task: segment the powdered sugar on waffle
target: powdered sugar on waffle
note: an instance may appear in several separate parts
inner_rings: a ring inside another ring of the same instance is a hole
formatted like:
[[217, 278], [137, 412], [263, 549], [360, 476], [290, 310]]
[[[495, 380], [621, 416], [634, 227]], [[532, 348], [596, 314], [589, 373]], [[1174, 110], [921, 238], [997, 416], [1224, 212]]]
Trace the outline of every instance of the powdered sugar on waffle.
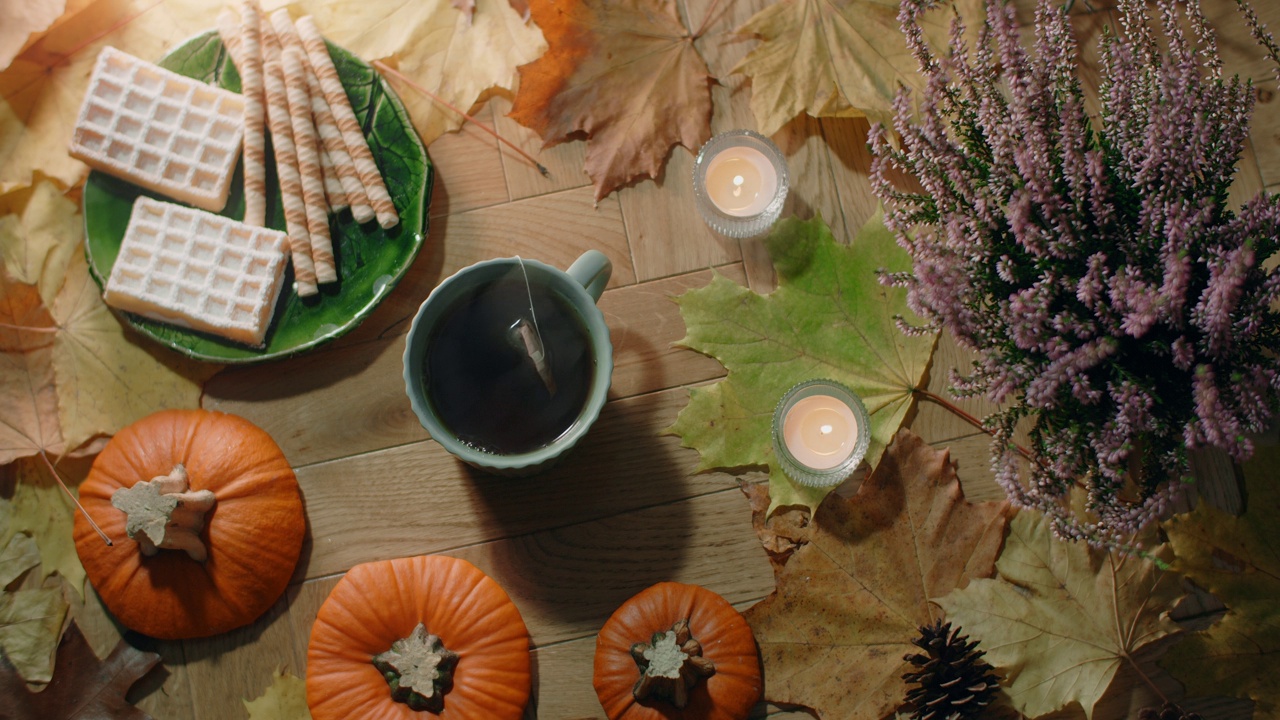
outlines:
[[287, 236], [279, 231], [248, 225], [218, 215], [141, 196], [136, 200], [119, 254], [106, 285], [104, 298], [108, 305], [158, 320], [216, 334], [249, 345], [262, 346], [281, 289], [287, 255]]
[[70, 154], [93, 167], [121, 177], [133, 183], [201, 208], [219, 212], [226, 204], [231, 180], [243, 137], [243, 96], [181, 76], [108, 46], [98, 56], [71, 140]]

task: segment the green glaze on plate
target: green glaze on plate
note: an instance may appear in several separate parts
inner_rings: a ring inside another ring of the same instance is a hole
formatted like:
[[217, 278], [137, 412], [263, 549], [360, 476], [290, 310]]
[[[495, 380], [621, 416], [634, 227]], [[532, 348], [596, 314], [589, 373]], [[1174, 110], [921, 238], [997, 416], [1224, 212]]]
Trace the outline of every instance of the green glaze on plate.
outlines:
[[[400, 224], [388, 231], [374, 223], [356, 224], [349, 210], [331, 216], [330, 222], [339, 276], [338, 282], [320, 286], [320, 294], [303, 300], [293, 290], [290, 269], [263, 349], [254, 349], [220, 338], [127, 313], [118, 313], [122, 320], [147, 336], [192, 358], [222, 363], [253, 363], [292, 356], [334, 339], [355, 328], [387, 296], [415, 259], [424, 241], [433, 176], [432, 166], [403, 106], [384, 80], [365, 62], [330, 43], [330, 52], [400, 216]], [[136, 196], [145, 193], [162, 200], [168, 199], [96, 170], [87, 179], [83, 196], [87, 254], [92, 275], [101, 288], [115, 263]], [[239, 93], [241, 81], [216, 32], [210, 31], [186, 42], [158, 62], [165, 68]], [[267, 226], [283, 230], [285, 225], [273, 163], [268, 161]], [[244, 212], [242, 170], [237, 164], [228, 202], [221, 214], [241, 220]]]

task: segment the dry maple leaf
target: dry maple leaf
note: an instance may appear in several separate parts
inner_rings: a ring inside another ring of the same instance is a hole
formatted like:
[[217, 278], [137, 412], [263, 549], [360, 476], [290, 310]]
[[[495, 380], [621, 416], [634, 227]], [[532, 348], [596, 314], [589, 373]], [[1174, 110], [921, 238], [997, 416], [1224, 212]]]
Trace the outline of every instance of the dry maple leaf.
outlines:
[[[918, 88], [921, 84], [916, 61], [909, 52], [897, 20], [899, 0], [779, 0], [749, 19], [737, 32], [759, 36], [764, 41], [732, 70], [751, 76], [751, 106], [761, 133], [771, 135], [802, 112], [815, 117], [868, 117], [874, 121], [886, 121], [891, 115], [891, 102], [900, 84]], [[926, 14], [923, 23], [928, 38], [936, 43], [945, 40], [951, 14], [948, 9], [936, 9]], [[962, 17], [981, 17], [982, 0], [959, 0]]]
[[4, 72], [0, 73], [0, 191], [32, 183], [33, 172], [38, 170], [68, 186], [76, 185], [86, 174], [86, 165], [67, 155], [67, 146], [96, 56], [103, 46], [112, 45], [145, 59], [155, 60], [183, 40], [213, 26], [222, 4], [196, 0], [100, 0], [87, 4], [77, 3], [78, 13], [61, 19], [53, 28], [21, 52]]
[[[35, 454], [93, 453], [97, 449], [93, 441], [163, 407], [197, 407], [201, 384], [221, 366], [193, 361], [166, 350], [134, 343], [100, 298], [100, 291], [89, 274], [82, 246], [82, 220], [75, 204], [61, 196], [50, 182], [44, 181], [29, 192], [7, 194], [0, 204], [18, 194], [26, 198], [26, 205], [8, 207], [13, 212], [0, 218], [0, 332], [0, 401], [15, 409], [0, 421], [0, 463]], [[15, 274], [25, 279], [21, 283], [12, 279]]]
[[26, 330], [21, 328], [52, 328], [53, 320], [41, 302], [35, 286], [17, 282], [8, 278], [4, 268], [0, 266], [0, 406], [6, 409], [0, 417], [0, 465], [45, 451], [57, 455], [64, 454], [66, 447], [58, 421], [57, 398], [54, 382], [52, 356], [53, 335], [47, 332]]
[[0, 3], [0, 72], [7, 68], [17, 54], [26, 44], [30, 36], [45, 30], [62, 14], [65, 7], [65, 0], [24, 0], [20, 2], [10, 2]]
[[[467, 17], [468, 23], [472, 20], [475, 10], [475, 0], [451, 0], [453, 6], [463, 13]], [[510, 7], [517, 12], [526, 23], [530, 17], [530, 8], [527, 0], [509, 0]]]
[[50, 586], [22, 589], [11, 592], [0, 592], [0, 651], [18, 676], [30, 683], [48, 683], [52, 677], [54, 669], [54, 652], [58, 643], [58, 635], [68, 611], [68, 604], [64, 598], [60, 580], [55, 579]]
[[[524, 17], [503, 0], [477, 0], [473, 16], [461, 13], [447, 0], [402, 0], [374, 4], [365, 0], [305, 0], [297, 4], [301, 12], [310, 13], [326, 38], [367, 61], [386, 60], [417, 83], [458, 108], [469, 108], [488, 92], [497, 89], [512, 91], [517, 81], [516, 67], [537, 57], [546, 47], [540, 31], [526, 23]], [[447, 132], [459, 129], [465, 119], [415, 90], [403, 88], [399, 93], [425, 146]]]
[[246, 699], [242, 700], [250, 720], [312, 720], [306, 700], [306, 685], [305, 680], [277, 669], [273, 674], [273, 681], [260, 696], [251, 701]]
[[1193, 513], [1173, 518], [1163, 525], [1174, 551], [1173, 567], [1223, 601], [1229, 609], [1225, 616], [1206, 630], [1191, 634], [1172, 648], [1161, 664], [1186, 685], [1189, 694], [1246, 696], [1257, 702], [1255, 717], [1276, 717], [1280, 704], [1280, 588], [1280, 556], [1276, 517], [1280, 514], [1280, 447], [1258, 447], [1253, 458], [1242, 465], [1247, 485], [1247, 511], [1243, 517], [1234, 517], [1202, 501]]
[[851, 500], [829, 494], [800, 545], [777, 571], [775, 592], [745, 613], [760, 646], [764, 667], [766, 700], [811, 707], [823, 717], [845, 720], [884, 718], [902, 703], [904, 689], [901, 676], [909, 667], [902, 655], [913, 651], [918, 628], [941, 615], [929, 601], [992, 571], [1010, 511], [1007, 503], [969, 503], [964, 497], [947, 450], [937, 451], [904, 429], [897, 434], [880, 463]]
[[[986, 659], [1005, 679], [1004, 686], [1014, 708], [1029, 717], [1037, 717], [1077, 703], [1091, 719], [1095, 705], [1107, 691], [1121, 666], [1132, 661], [1137, 650], [1179, 631], [1167, 614], [1182, 593], [1177, 575], [1160, 571], [1151, 560], [1093, 549], [1083, 542], [1066, 542], [1054, 537], [1044, 516], [1022, 511], [1011, 523], [1007, 540], [996, 566], [997, 578], [977, 580], [937, 601], [952, 622], [959, 625], [986, 650]], [[1167, 547], [1155, 548], [1154, 556], [1167, 555]]]
[[594, 183], [596, 201], [638, 176], [658, 177], [670, 149], [678, 143], [695, 152], [709, 138], [712, 108], [709, 70], [679, 18], [673, 2], [661, 0], [537, 0], [531, 3], [533, 20], [545, 33], [550, 48], [539, 60], [519, 68], [520, 85], [509, 116], [539, 134], [547, 146], [563, 142], [582, 132], [587, 136], [585, 171]]
[[130, 704], [125, 697], [127, 690], [160, 661], [159, 655], [138, 650], [121, 640], [106, 659], [99, 661], [76, 625], [72, 623], [59, 644], [53, 679], [43, 691], [33, 694], [7, 663], [0, 663], [0, 716], [8, 720], [79, 720], [91, 718], [111, 718], [117, 720], [151, 720], [150, 716]]

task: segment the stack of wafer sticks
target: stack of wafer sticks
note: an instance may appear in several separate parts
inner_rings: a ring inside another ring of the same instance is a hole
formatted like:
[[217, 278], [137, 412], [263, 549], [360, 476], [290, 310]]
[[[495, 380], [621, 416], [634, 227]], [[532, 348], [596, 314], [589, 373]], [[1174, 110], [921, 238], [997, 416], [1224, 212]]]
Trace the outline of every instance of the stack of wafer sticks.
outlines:
[[328, 216], [349, 207], [356, 222], [377, 221], [382, 228], [392, 228], [400, 221], [321, 34], [309, 16], [300, 18], [296, 25], [284, 8], [265, 18], [255, 0], [243, 0], [239, 20], [228, 9], [218, 19], [219, 33], [241, 75], [245, 106], [244, 166], [245, 223], [262, 226], [265, 222], [266, 194], [266, 128], [270, 130], [298, 295], [306, 297], [318, 293], [318, 285], [338, 280]]

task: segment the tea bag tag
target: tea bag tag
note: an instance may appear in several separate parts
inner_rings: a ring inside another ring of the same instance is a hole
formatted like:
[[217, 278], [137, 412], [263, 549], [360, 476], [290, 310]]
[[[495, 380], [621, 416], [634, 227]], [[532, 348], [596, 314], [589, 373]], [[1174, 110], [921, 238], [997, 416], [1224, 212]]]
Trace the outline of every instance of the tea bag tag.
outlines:
[[519, 318], [508, 330], [513, 343], [523, 350], [533, 364], [536, 371], [550, 394], [554, 395], [556, 391], [556, 384], [546, 357], [546, 350], [534, 327], [523, 318]]
[[527, 273], [522, 258], [516, 256], [522, 270], [529, 299], [529, 309], [532, 323], [520, 317], [508, 328], [508, 338], [516, 348], [522, 349], [532, 363], [549, 394], [554, 395], [556, 391], [556, 385], [547, 356], [547, 352], [539, 330]]

